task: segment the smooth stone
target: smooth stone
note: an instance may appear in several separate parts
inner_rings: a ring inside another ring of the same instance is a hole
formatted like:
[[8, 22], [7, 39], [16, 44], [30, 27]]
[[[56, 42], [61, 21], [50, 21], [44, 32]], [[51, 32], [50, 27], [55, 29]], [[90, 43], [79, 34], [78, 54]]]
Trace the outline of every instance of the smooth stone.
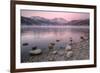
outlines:
[[48, 47], [49, 49], [53, 49], [55, 47], [53, 45], [49, 44]]
[[57, 54], [57, 51], [54, 51], [51, 53], [56, 54]]
[[42, 53], [42, 50], [41, 49], [37, 49], [35, 50], [31, 50], [29, 53], [32, 55], [37, 55]]
[[72, 50], [72, 47], [69, 45], [68, 44], [65, 48], [66, 51], [68, 51]]
[[68, 51], [66, 55], [67, 59], [68, 58], [72, 57], [73, 53], [73, 51]]

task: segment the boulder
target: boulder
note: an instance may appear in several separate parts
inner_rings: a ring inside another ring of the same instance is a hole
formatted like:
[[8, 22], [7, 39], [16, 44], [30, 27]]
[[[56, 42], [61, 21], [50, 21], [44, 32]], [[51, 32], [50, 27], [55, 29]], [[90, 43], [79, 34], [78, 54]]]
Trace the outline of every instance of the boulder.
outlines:
[[29, 51], [29, 54], [34, 55], [38, 55], [42, 53], [42, 50], [40, 49], [37, 49]]

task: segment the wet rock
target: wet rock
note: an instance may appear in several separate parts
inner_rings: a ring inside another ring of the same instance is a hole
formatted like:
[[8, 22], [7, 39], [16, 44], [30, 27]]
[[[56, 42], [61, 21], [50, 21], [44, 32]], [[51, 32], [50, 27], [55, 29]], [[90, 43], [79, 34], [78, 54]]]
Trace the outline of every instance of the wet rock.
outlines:
[[56, 44], [54, 43], [49, 43], [53, 46]]
[[27, 46], [29, 44], [27, 43], [23, 43], [23, 46]]
[[52, 54], [57, 54], [57, 51], [53, 51]]
[[81, 36], [80, 38], [80, 42], [86, 41], [85, 40], [84, 36]]
[[35, 46], [31, 48], [33, 49], [31, 50], [36, 50], [37, 48], [37, 46]]
[[69, 45], [68, 44], [65, 48], [66, 51], [68, 51], [72, 50], [72, 47]]
[[73, 56], [73, 51], [68, 51], [66, 55], [67, 58], [69, 58]]
[[54, 48], [54, 44], [49, 44], [48, 47], [49, 49], [53, 49]]
[[56, 40], [56, 42], [59, 42], [61, 40]]
[[29, 51], [29, 54], [34, 55], [38, 55], [42, 53], [42, 50], [40, 49], [35, 49], [37, 50], [33, 50]]
[[70, 42], [72, 42], [73, 41], [71, 36], [70, 38]]
[[85, 38], [82, 36], [79, 38], [84, 40]]

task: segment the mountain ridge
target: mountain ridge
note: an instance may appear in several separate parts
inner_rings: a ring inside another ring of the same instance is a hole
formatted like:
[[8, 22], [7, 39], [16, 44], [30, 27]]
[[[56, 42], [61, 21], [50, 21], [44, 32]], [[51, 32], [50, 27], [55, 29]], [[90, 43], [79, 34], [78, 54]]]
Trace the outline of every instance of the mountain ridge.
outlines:
[[43, 17], [37, 16], [27, 17], [21, 16], [21, 24], [24, 25], [39, 25], [40, 26], [45, 25], [49, 25], [47, 26], [52, 25], [69, 25], [74, 26], [72, 25], [78, 26], [85, 25], [89, 25], [89, 19], [79, 20], [74, 20], [68, 21], [63, 18], [57, 18], [51, 19], [47, 19]]

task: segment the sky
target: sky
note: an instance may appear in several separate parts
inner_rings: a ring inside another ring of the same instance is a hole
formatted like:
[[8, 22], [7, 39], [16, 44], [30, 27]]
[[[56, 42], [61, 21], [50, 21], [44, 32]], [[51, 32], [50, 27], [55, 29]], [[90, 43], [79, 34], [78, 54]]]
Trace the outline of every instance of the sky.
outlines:
[[89, 13], [81, 13], [83, 12], [80, 13], [76, 12], [78, 13], [74, 12], [61, 12], [47, 11], [41, 11], [27, 10], [21, 10], [21, 16], [27, 17], [38, 16], [43, 17], [49, 19], [59, 18], [63, 18], [67, 20], [68, 21], [75, 20], [84, 19], [88, 19], [89, 17]]

